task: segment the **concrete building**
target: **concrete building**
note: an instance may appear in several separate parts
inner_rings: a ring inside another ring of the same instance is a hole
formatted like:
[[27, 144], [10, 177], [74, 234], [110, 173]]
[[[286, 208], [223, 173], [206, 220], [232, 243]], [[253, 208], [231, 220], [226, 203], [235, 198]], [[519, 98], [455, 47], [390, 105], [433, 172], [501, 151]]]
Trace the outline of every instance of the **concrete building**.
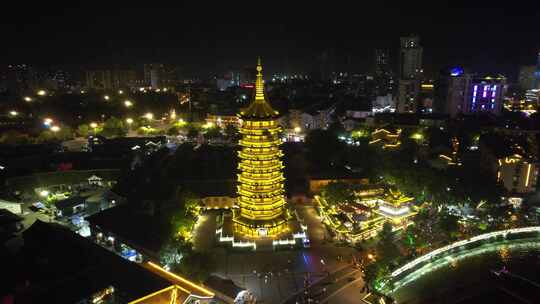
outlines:
[[423, 72], [422, 65], [422, 59], [423, 49], [420, 45], [420, 38], [417, 36], [409, 36], [407, 37], [401, 37], [401, 46], [400, 53], [401, 57], [400, 64], [400, 79], [418, 79]]
[[434, 98], [433, 113], [446, 114], [453, 118], [457, 116], [458, 114], [463, 112], [465, 98], [469, 95], [468, 92], [471, 81], [471, 75], [464, 72], [463, 68], [457, 67], [448, 70], [446, 69], [441, 72], [434, 85]]
[[480, 141], [481, 165], [496, 177], [497, 181], [501, 183], [509, 194], [513, 195], [517, 195], [535, 192], [537, 188], [539, 166], [540, 164], [518, 144], [514, 143], [506, 137], [502, 137], [490, 135], [484, 135]]
[[125, 68], [116, 68], [112, 69], [90, 69], [86, 71], [86, 87], [90, 89], [101, 90], [117, 90], [123, 88], [128, 88], [134, 86], [136, 83], [136, 71], [132, 69]]
[[536, 74], [537, 70], [537, 66], [533, 65], [527, 65], [529, 66], [524, 66], [520, 67], [519, 75], [518, 78], [518, 82], [521, 88], [526, 90], [535, 89], [537, 88], [537, 78]]
[[38, 79], [36, 70], [31, 66], [27, 64], [11, 64], [7, 66], [6, 73], [6, 88], [9, 93], [13, 95], [21, 94], [28, 91], [32, 91], [37, 89], [37, 85]]
[[376, 49], [375, 52], [375, 92], [376, 96], [385, 96], [388, 94], [393, 94], [395, 87], [392, 70], [390, 64], [389, 51], [386, 49]]
[[504, 92], [506, 85], [506, 78], [500, 75], [495, 77], [472, 77], [465, 99], [463, 110], [462, 108], [464, 114], [477, 113], [490, 113], [494, 115], [500, 115], [501, 113], [503, 102]]
[[422, 65], [422, 60], [423, 48], [419, 45], [419, 36], [409, 36], [407, 37], [401, 37], [400, 59], [398, 93], [398, 112], [403, 113], [407, 113], [416, 112], [417, 108], [417, 99], [419, 92], [420, 82], [422, 79], [423, 70]]

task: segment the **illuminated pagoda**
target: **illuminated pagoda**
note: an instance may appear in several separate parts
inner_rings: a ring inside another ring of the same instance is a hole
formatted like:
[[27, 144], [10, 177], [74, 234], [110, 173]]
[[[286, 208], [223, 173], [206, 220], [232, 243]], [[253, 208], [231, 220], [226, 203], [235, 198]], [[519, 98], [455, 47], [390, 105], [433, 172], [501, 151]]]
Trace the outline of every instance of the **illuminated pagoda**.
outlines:
[[241, 147], [239, 154], [240, 159], [238, 179], [238, 196], [237, 201], [239, 208], [233, 218], [235, 231], [250, 237], [270, 237], [280, 235], [288, 226], [288, 218], [285, 208], [283, 166], [281, 159], [282, 154], [280, 147], [282, 142], [279, 136], [281, 129], [276, 120], [278, 112], [273, 109], [265, 98], [261, 63], [259, 59], [257, 70], [255, 97], [249, 106], [240, 112], [239, 117], [242, 121], [239, 131], [242, 137], [239, 143]]
[[234, 247], [252, 247], [256, 249], [258, 243], [265, 241], [274, 245], [296, 245], [299, 238], [305, 241], [305, 228], [301, 227], [289, 214], [285, 206], [286, 202], [285, 198], [283, 170], [284, 166], [281, 159], [283, 154], [280, 148], [282, 141], [280, 137], [281, 129], [277, 121], [278, 112], [273, 109], [265, 97], [261, 62], [258, 60], [254, 99], [247, 108], [242, 109], [238, 115], [240, 120], [239, 132], [242, 137], [239, 142], [240, 150], [238, 154], [240, 161], [238, 168], [237, 204], [238, 208], [233, 211], [232, 222], [232, 231], [227, 231], [227, 224], [217, 233], [221, 233], [220, 241], [232, 241]]

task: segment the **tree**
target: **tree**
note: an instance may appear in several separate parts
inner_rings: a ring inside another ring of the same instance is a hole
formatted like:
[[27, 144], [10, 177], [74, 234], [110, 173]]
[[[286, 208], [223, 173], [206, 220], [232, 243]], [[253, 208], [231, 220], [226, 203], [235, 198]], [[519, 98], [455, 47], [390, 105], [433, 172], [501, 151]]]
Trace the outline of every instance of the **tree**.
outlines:
[[191, 125], [188, 129], [187, 135], [188, 139], [192, 140], [196, 139], [199, 135], [199, 130], [192, 126]]
[[4, 144], [13, 145], [18, 145], [28, 143], [30, 139], [27, 135], [21, 133], [15, 130], [9, 130], [5, 132], [3, 132], [0, 136], [0, 142]]
[[178, 271], [183, 274], [187, 277], [191, 278], [199, 282], [202, 282], [207, 279], [210, 274], [215, 270], [217, 264], [214, 256], [209, 253], [204, 252], [200, 252], [189, 250], [179, 264], [174, 270]]
[[351, 185], [343, 182], [332, 182], [322, 188], [321, 193], [322, 197], [331, 205], [340, 204], [354, 201], [355, 197], [353, 190]]
[[321, 130], [313, 130], [306, 135], [305, 145], [307, 149], [307, 158], [311, 165], [315, 168], [322, 171], [330, 169], [338, 164], [341, 154], [346, 150], [346, 145], [338, 139], [337, 135], [331, 131]]
[[213, 140], [222, 138], [223, 136], [219, 128], [215, 127], [216, 128], [209, 128], [204, 134], [205, 138], [207, 139], [211, 139]]
[[178, 127], [174, 126], [170, 128], [167, 131], [167, 135], [172, 136], [178, 135], [179, 134], [179, 130]]
[[124, 136], [127, 134], [127, 127], [125, 126], [123, 121], [118, 119], [114, 117], [111, 117], [105, 121], [103, 128], [102, 135], [107, 137], [111, 137]]
[[83, 125], [79, 125], [77, 129], [77, 134], [82, 137], [88, 137], [90, 130], [89, 125], [85, 124], [81, 124]]
[[451, 241], [457, 239], [459, 231], [459, 225], [458, 221], [459, 217], [449, 213], [447, 208], [443, 208], [438, 216], [438, 220], [437, 224], [442, 233], [442, 238], [448, 237]]
[[234, 142], [238, 140], [239, 139], [239, 135], [238, 128], [233, 125], [230, 124], [226, 126], [224, 132], [225, 132], [225, 136], [229, 141]]
[[378, 233], [379, 241], [376, 246], [377, 254], [377, 259], [384, 264], [389, 265], [396, 263], [396, 259], [400, 257], [400, 253], [398, 248], [394, 241], [394, 234], [392, 225], [388, 222], [385, 222], [382, 230]]

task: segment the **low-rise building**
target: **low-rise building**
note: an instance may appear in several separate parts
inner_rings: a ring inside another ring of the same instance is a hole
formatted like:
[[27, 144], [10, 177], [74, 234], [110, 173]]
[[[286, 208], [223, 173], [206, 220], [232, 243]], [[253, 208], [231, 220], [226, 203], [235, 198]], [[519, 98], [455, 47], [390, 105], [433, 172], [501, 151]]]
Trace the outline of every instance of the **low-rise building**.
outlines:
[[399, 147], [401, 143], [400, 138], [401, 132], [402, 130], [398, 128], [391, 128], [387, 127], [387, 128], [374, 129], [376, 130], [371, 133], [372, 139], [369, 144], [381, 145], [383, 149]]
[[522, 195], [528, 193], [535, 192], [537, 187], [539, 167], [540, 165], [536, 159], [521, 146], [511, 140], [511, 138], [500, 136], [487, 135], [480, 138], [480, 149], [482, 165], [488, 172], [490, 172], [505, 189], [508, 194], [513, 195]]

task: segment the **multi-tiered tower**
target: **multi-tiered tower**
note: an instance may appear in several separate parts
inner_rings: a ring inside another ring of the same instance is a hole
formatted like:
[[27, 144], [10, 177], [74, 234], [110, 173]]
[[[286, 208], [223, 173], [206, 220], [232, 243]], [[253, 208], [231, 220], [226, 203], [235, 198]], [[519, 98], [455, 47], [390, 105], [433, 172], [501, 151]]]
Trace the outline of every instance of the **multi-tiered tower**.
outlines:
[[278, 113], [270, 105], [265, 97], [261, 63], [259, 58], [257, 69], [255, 97], [249, 106], [241, 111], [239, 115], [241, 122], [239, 130], [242, 137], [239, 143], [241, 147], [239, 154], [240, 161], [238, 179], [238, 196], [237, 203], [240, 208], [234, 211], [233, 220], [233, 226], [235, 233], [250, 238], [270, 237], [274, 238], [289, 230], [289, 217], [285, 208], [284, 185], [283, 169], [280, 133], [281, 129], [276, 120]]

